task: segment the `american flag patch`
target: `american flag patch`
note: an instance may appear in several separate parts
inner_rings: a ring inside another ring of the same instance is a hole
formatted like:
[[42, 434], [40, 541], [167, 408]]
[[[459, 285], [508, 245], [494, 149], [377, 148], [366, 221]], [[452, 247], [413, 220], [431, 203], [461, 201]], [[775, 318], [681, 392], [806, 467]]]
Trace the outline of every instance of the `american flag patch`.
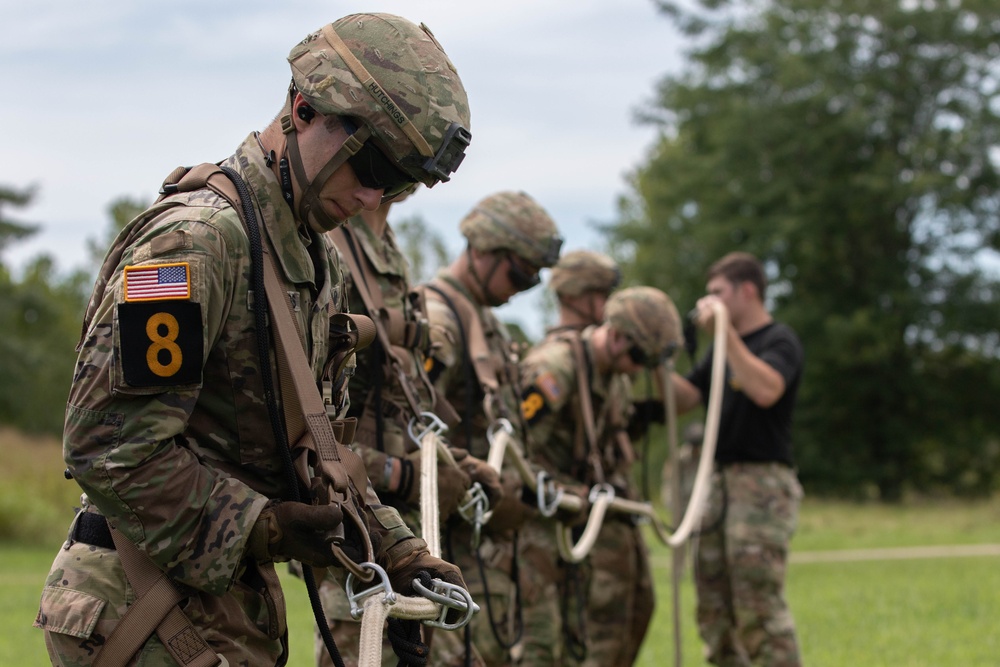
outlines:
[[125, 301], [129, 302], [151, 300], [190, 299], [190, 286], [189, 263], [182, 263], [125, 267]]

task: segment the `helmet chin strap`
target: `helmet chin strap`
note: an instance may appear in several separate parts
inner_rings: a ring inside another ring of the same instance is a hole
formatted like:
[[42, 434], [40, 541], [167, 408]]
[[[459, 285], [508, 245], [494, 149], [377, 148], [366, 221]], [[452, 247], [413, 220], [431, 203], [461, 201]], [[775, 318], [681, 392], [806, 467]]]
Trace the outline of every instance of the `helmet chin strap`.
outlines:
[[472, 255], [471, 246], [467, 246], [466, 250], [468, 257], [468, 262], [472, 275], [480, 289], [486, 304], [491, 307], [496, 307], [502, 305], [502, 301], [498, 300], [492, 293], [488, 286], [492, 278], [499, 266], [502, 260], [498, 255], [494, 254], [494, 262], [485, 279], [480, 278]]
[[349, 136], [341, 147], [311, 181], [307, 180], [295, 129], [289, 114], [281, 118], [282, 130], [286, 137], [289, 161], [292, 168], [293, 177], [301, 194], [297, 206], [293, 208], [299, 220], [305, 222], [317, 233], [323, 233], [339, 226], [346, 221], [335, 219], [324, 210], [319, 194], [323, 187], [336, 170], [344, 164], [348, 159], [359, 151], [370, 135], [368, 126], [363, 126]]
[[582, 318], [588, 325], [593, 324], [601, 324], [600, 320], [596, 314], [596, 308], [594, 302], [594, 296], [591, 292], [588, 297], [587, 302], [588, 307], [586, 311], [571, 304], [564, 302], [562, 305], [570, 311]]

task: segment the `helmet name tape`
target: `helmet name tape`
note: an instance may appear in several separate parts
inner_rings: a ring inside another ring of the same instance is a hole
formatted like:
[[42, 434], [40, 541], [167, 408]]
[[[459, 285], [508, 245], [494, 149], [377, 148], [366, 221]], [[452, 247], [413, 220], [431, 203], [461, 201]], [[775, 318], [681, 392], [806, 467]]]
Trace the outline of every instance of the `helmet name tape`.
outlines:
[[369, 93], [401, 129], [417, 150], [424, 157], [431, 158], [435, 156], [433, 149], [411, 122], [392, 101], [377, 81], [354, 55], [333, 29], [332, 25], [326, 25], [322, 30], [323, 36]]

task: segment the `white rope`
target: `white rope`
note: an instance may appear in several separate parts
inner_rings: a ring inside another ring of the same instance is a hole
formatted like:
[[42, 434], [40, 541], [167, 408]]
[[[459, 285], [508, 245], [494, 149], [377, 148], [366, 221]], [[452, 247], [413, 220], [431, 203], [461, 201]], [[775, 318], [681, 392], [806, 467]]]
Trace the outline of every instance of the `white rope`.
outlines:
[[382, 639], [385, 621], [389, 616], [412, 620], [425, 620], [437, 618], [440, 613], [440, 606], [422, 597], [401, 596], [382, 592], [368, 597], [364, 600], [361, 628], [358, 667], [380, 667], [382, 663]]
[[421, 456], [421, 490], [420, 502], [422, 535], [427, 544], [429, 552], [433, 557], [441, 558], [440, 516], [438, 490], [438, 455], [441, 448], [445, 448], [442, 440], [435, 430], [428, 430], [423, 436], [420, 442]]
[[729, 323], [727, 311], [721, 303], [713, 302], [715, 326], [713, 361], [711, 376], [711, 383], [701, 455], [691, 496], [680, 524], [668, 540], [669, 546], [676, 549], [683, 545], [689, 538], [695, 526], [700, 522], [707, 502], [710, 479], [714, 465], [714, 459], [720, 423], [722, 398], [724, 387], [726, 359], [726, 339]]

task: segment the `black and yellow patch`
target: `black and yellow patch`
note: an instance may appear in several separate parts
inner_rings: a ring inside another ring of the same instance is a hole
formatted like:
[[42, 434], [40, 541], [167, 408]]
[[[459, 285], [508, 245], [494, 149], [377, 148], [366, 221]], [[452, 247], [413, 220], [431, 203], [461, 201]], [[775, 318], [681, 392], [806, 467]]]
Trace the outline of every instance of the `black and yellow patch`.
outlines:
[[522, 416], [530, 426], [551, 412], [551, 408], [543, 392], [533, 384], [525, 390], [522, 395], [521, 408]]
[[425, 358], [424, 369], [431, 383], [435, 383], [445, 368], [445, 364], [433, 357], [429, 356]]
[[120, 355], [125, 383], [132, 387], [147, 387], [192, 385], [201, 383], [204, 343], [200, 304], [191, 301], [169, 300], [158, 301], [121, 303], [117, 305], [120, 331]]

